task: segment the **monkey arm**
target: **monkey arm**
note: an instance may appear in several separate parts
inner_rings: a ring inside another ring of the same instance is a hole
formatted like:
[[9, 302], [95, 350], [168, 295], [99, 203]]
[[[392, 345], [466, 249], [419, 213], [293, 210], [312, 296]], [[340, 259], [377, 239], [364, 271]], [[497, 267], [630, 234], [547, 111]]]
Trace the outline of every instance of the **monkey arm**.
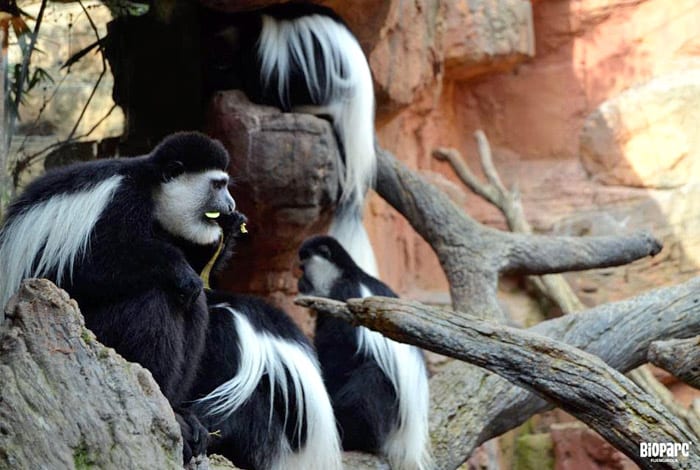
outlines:
[[153, 239], [97, 245], [93, 245], [82, 263], [76, 265], [72, 278], [66, 288], [80, 303], [88, 299], [98, 299], [101, 303], [129, 297], [153, 288], [159, 288], [172, 293], [186, 305], [191, 304], [203, 287], [198, 275], [187, 262], [183, 254], [177, 247], [157, 239]]

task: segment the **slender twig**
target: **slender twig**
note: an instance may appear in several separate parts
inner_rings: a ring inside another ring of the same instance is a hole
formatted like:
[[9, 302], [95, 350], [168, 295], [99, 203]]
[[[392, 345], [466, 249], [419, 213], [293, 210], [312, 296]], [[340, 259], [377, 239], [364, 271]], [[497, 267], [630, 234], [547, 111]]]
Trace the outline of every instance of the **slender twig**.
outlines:
[[114, 103], [107, 112], [87, 131], [70, 139], [66, 139], [50, 144], [38, 151], [23, 158], [23, 159], [20, 163], [23, 165], [17, 171], [17, 167], [13, 173], [13, 176], [17, 177], [24, 169], [43, 156], [47, 153], [72, 141], [77, 141], [90, 136], [112, 113], [118, 106]]
[[[85, 104], [82, 109], [80, 114], [75, 123], [74, 126], [66, 140], [72, 139], [93, 98], [94, 97], [101, 82], [106, 73], [107, 69], [106, 60], [102, 52], [102, 48], [99, 48], [101, 55], [101, 61], [102, 69], [100, 74], [92, 89], [90, 94]], [[91, 16], [90, 16], [81, 0], [78, 0], [78, 3], [84, 12], [97, 39], [100, 39], [99, 33], [95, 24]]]
[[[82, 109], [71, 130], [66, 138], [47, 146], [33, 154], [27, 155], [17, 161], [13, 170], [13, 178], [14, 186], [17, 186], [20, 174], [28, 167], [37, 160], [51, 151], [64, 145], [69, 142], [79, 140], [89, 136], [109, 117], [116, 107], [115, 103], [88, 131], [76, 136], [75, 134], [105, 75], [107, 71], [107, 63], [101, 48], [101, 63], [102, 69]], [[86, 17], [95, 36], [99, 40], [100, 38], [97, 26], [89, 13], [83, 3], [79, 0], [78, 3]], [[49, 99], [43, 104], [39, 117], [48, 103], [54, 97], [61, 83], [65, 80], [66, 74], [58, 85]]]
[[[476, 140], [482, 168], [486, 176], [488, 183], [482, 183], [471, 170], [459, 151], [455, 149], [439, 148], [433, 151], [433, 155], [436, 159], [448, 162], [462, 182], [473, 192], [482, 197], [501, 211], [510, 230], [517, 233], [532, 233], [532, 228], [525, 216], [519, 192], [514, 189], [509, 191], [502, 182], [493, 161], [491, 148], [485, 135], [481, 130], [477, 130], [474, 134]], [[561, 274], [548, 274], [540, 276], [526, 276], [527, 281], [532, 287], [536, 295], [547, 299], [555, 304], [565, 313], [570, 313], [584, 308], [583, 304]]]
[[[44, 99], [40, 108], [34, 120], [31, 125], [32, 128], [35, 128], [42, 116], [47, 107], [53, 100], [55, 98], [63, 83], [67, 79], [69, 72], [62, 76], [58, 83], [54, 86], [52, 91], [48, 98]], [[17, 153], [21, 154], [24, 150], [31, 134], [28, 133], [24, 135], [23, 139], [18, 148]]]

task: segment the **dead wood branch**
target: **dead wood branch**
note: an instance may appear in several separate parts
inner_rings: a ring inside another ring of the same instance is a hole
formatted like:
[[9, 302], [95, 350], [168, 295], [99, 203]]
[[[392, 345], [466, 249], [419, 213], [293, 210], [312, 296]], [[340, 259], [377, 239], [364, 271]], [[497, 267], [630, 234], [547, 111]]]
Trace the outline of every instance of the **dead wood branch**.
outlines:
[[627, 376], [631, 379], [646, 392], [658, 399], [666, 408], [685, 423], [693, 432], [696, 436], [700, 436], [700, 418], [696, 409], [692, 407], [686, 407], [677, 401], [670, 390], [662, 383], [657, 379], [651, 369], [648, 365], [643, 365], [629, 372]]
[[[474, 134], [482, 167], [488, 182], [482, 182], [475, 176], [458, 150], [454, 149], [438, 149], [433, 152], [435, 158], [449, 162], [455, 172], [467, 187], [499, 209], [504, 216], [510, 231], [522, 233], [532, 233], [532, 229], [526, 218], [519, 192], [515, 188], [509, 191], [501, 181], [493, 161], [490, 145], [484, 133], [478, 129]], [[539, 276], [526, 276], [527, 281], [534, 290], [534, 294], [538, 297], [547, 299], [560, 308], [563, 313], [571, 313], [582, 310], [584, 306], [561, 273]], [[645, 365], [627, 374], [631, 379], [645, 391], [655, 397], [671, 411], [686, 422], [697, 435], [700, 428], [700, 420], [694, 412], [678, 404], [665, 386], [658, 381]]]
[[[472, 191], [486, 200], [499, 209], [504, 216], [509, 229], [513, 232], [522, 233], [532, 233], [532, 228], [525, 216], [519, 192], [516, 188], [507, 190], [500, 178], [493, 162], [491, 149], [485, 134], [479, 130], [474, 135], [477, 143], [481, 166], [489, 182], [481, 182], [471, 170], [458, 150], [450, 148], [441, 148], [433, 151], [433, 155], [436, 159], [448, 162], [462, 182]], [[563, 313], [570, 313], [585, 308], [582, 303], [562, 276], [558, 274], [547, 274], [540, 276], [527, 276], [528, 283], [534, 288], [537, 295], [547, 298], [561, 309]]]
[[[380, 150], [377, 190], [392, 206], [405, 216], [414, 228], [435, 250], [451, 284], [453, 304], [457, 310], [483, 317], [499, 318], [500, 314], [495, 298], [498, 274], [514, 264], [503, 259], [517, 258], [523, 272], [546, 272], [535, 258], [554, 254], [570, 264], [569, 269], [584, 269], [598, 263], [621, 264], [659, 251], [660, 244], [644, 232], [623, 237], [585, 238], [588, 246], [558, 251], [575, 239], [567, 237], [539, 237], [501, 232], [483, 227], [473, 220], [438, 190], [432, 187], [386, 152]], [[610, 304], [573, 317], [565, 317], [542, 323], [531, 330], [583, 349], [597, 355], [617, 369], [627, 371], [644, 363], [649, 342], [659, 339], [694, 335], [700, 325], [693, 317], [699, 307], [694, 293], [700, 285], [700, 279], [682, 285], [652, 292], [628, 301]], [[533, 414], [552, 407], [546, 401], [474, 366], [455, 361], [431, 379], [431, 436], [440, 468], [455, 468], [465, 461], [476, 446], [522, 423]], [[540, 248], [537, 254], [524, 248], [528, 241], [536, 240]], [[603, 247], [611, 252], [590, 255], [587, 250]], [[586, 266], [571, 262], [572, 256]], [[525, 239], [524, 246], [512, 248]], [[528, 255], [536, 260], [529, 264]]]
[[686, 383], [695, 388], [700, 388], [700, 336], [686, 339], [674, 339], [663, 341], [657, 341], [652, 343], [648, 352], [648, 358], [651, 363], [669, 372]]
[[599, 358], [552, 339], [527, 331], [499, 325], [468, 315], [428, 307], [407, 300], [373, 297], [350, 300], [345, 307], [337, 302], [315, 298], [300, 299], [302, 305], [346, 319], [351, 315], [354, 323], [376, 330], [397, 341], [405, 342], [483, 367], [502, 376], [511, 382], [541, 395], [583, 421], [594, 429], [643, 468], [700, 468], [700, 456], [693, 453], [688, 458], [678, 462], [653, 462], [639, 455], [639, 442], [683, 442], [697, 445], [695, 436], [674, 416], [652, 397], [646, 394], [627, 378], [608, 366]]
[[495, 298], [498, 276], [505, 273], [544, 274], [621, 265], [643, 257], [659, 253], [661, 246], [650, 234], [643, 232], [621, 237], [553, 237], [503, 232], [485, 227], [473, 220], [438, 190], [427, 183], [388, 153], [380, 150], [378, 154], [377, 192], [390, 204], [407, 218], [413, 227], [434, 249], [449, 281], [453, 304], [456, 310], [469, 303], [484, 305], [483, 316], [495, 318], [503, 317]]
[[[656, 340], [696, 335], [700, 327], [700, 277], [683, 284], [655, 290], [625, 301], [606, 304], [574, 315], [569, 315], [543, 322], [528, 330], [563, 342], [598, 356], [613, 368], [626, 372], [644, 363], [649, 345]], [[441, 468], [456, 468], [466, 459], [477, 445], [520, 424], [536, 413], [551, 408], [547, 402], [473, 366], [454, 361], [431, 379], [431, 434], [437, 455], [448, 454]], [[479, 306], [464, 310], [468, 313]]]

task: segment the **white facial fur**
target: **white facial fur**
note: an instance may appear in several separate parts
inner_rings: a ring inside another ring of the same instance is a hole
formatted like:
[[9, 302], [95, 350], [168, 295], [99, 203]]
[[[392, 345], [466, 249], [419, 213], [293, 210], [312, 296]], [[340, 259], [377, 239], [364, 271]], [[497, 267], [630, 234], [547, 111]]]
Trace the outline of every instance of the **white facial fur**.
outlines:
[[342, 274], [339, 268], [334, 264], [328, 260], [318, 255], [313, 255], [304, 262], [304, 275], [310, 282], [313, 288], [313, 292], [308, 293], [320, 296], [328, 296], [332, 287]]
[[340, 446], [332, 408], [322, 380], [319, 367], [311, 352], [299, 344], [254, 329], [245, 316], [225, 303], [212, 307], [226, 310], [233, 316], [239, 340], [240, 364], [235, 376], [198, 401], [207, 406], [207, 413], [225, 419], [248, 400], [266, 373], [272, 385], [268, 405], [273, 406], [275, 389], [281, 390], [286, 410], [290, 409], [289, 391], [293, 389], [296, 402], [292, 404], [298, 412], [298, 429], [305, 424], [307, 436], [305, 444], [295, 453], [284, 436], [278, 449], [267, 449], [277, 455], [271, 469], [282, 470], [293, 468], [315, 470], [338, 470], [342, 467], [340, 459]]
[[207, 222], [204, 218], [204, 213], [207, 209], [206, 204], [211, 194], [211, 184], [213, 180], [228, 179], [228, 175], [224, 172], [219, 170], [211, 170], [200, 173], [185, 173], [162, 184], [154, 193], [155, 209], [155, 217], [163, 227], [170, 233], [197, 244], [208, 245], [217, 242], [221, 234], [221, 230], [218, 225]]
[[[3, 270], [0, 279], [0, 308], [2, 308], [18, 288], [23, 279], [31, 277], [42, 277], [55, 269], [58, 272], [56, 282], [60, 287], [63, 274], [67, 271], [68, 277], [72, 276], [74, 260], [89, 249], [90, 236], [96, 223], [104, 210], [109, 204], [122, 181], [122, 176], [113, 176], [96, 184], [92, 187], [70, 194], [60, 194], [35, 205], [17, 216], [3, 228], [0, 238], [0, 266]], [[41, 250], [41, 255], [33, 269], [35, 259]]]

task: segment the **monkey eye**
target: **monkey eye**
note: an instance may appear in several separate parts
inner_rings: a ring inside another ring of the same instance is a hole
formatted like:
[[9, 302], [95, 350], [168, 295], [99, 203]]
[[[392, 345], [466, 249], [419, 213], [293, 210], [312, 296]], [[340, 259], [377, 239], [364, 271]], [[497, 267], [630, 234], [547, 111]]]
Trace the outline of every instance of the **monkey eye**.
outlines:
[[228, 180], [224, 178], [220, 178], [222, 179], [217, 179], [211, 180], [211, 186], [215, 189], [219, 190], [224, 188], [227, 186]]
[[319, 253], [325, 258], [328, 259], [332, 258], [331, 257], [331, 252], [329, 247], [325, 245], [320, 245], [318, 248]]

